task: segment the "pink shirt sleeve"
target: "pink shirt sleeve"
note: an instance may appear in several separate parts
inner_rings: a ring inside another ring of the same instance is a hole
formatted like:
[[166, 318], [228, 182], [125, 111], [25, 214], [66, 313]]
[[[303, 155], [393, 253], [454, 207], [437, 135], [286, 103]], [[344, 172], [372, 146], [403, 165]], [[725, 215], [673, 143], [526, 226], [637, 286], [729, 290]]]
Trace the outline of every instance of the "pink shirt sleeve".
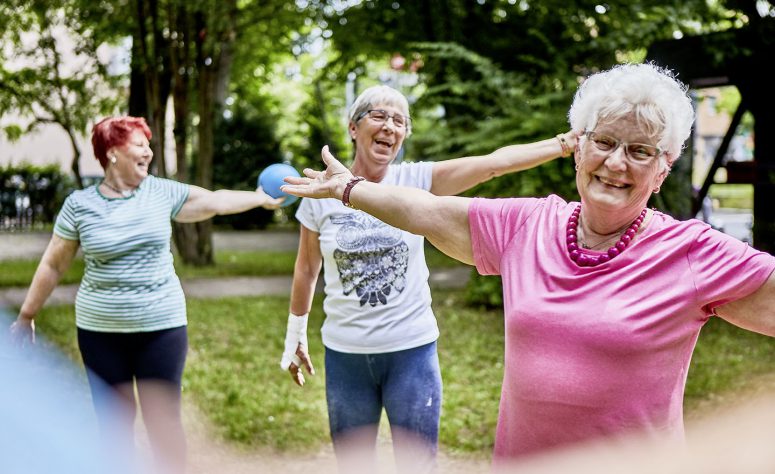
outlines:
[[772, 255], [757, 250], [734, 238], [706, 227], [699, 232], [689, 251], [688, 257], [695, 283], [699, 302], [708, 314], [712, 314], [718, 306], [748, 296], [759, 288], [775, 269], [775, 259]]
[[472, 249], [477, 270], [481, 275], [497, 275], [501, 273], [500, 267], [502, 254], [512, 240], [521, 230], [528, 217], [544, 200], [531, 198], [494, 199], [474, 198], [469, 208], [469, 223], [472, 242]]

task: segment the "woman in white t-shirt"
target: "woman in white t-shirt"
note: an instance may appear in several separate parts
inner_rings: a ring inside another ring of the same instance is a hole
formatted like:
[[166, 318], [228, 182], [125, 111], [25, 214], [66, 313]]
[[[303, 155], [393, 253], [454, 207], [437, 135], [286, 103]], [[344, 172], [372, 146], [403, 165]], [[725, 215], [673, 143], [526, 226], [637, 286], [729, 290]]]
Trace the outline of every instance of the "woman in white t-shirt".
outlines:
[[[442, 391], [436, 344], [439, 333], [432, 309], [423, 237], [390, 226], [350, 206], [345, 195], [344, 202], [335, 199], [303, 200], [295, 216], [301, 224], [299, 250], [295, 267], [285, 347], [281, 365], [299, 386], [305, 384], [301, 366], [314, 375], [306, 334], [307, 318], [321, 266], [324, 271], [325, 287], [323, 341], [325, 347], [326, 387], [330, 431], [341, 470], [352, 471], [375, 465], [375, 445], [380, 416], [384, 407], [390, 423], [398, 472], [421, 472], [434, 468]], [[575, 135], [569, 132], [533, 144], [507, 146], [487, 155], [445, 161], [392, 164], [411, 129], [407, 98], [388, 86], [375, 86], [364, 91], [351, 106], [348, 130], [355, 148], [351, 174], [371, 182], [414, 187], [439, 195], [455, 195], [496, 176], [527, 169], [560, 156], [568, 156], [575, 143]]]
[[174, 268], [170, 246], [172, 222], [198, 222], [217, 215], [237, 213], [261, 206], [272, 210], [280, 206], [282, 199], [274, 199], [263, 192], [220, 190], [214, 192], [195, 186], [153, 176], [148, 173], [153, 154], [149, 144], [151, 132], [144, 119], [133, 117], [110, 117], [94, 125], [92, 140], [95, 156], [106, 173], [101, 183], [69, 194], [57, 217], [52, 238], [40, 262], [17, 319], [10, 328], [16, 342], [34, 342], [34, 319], [81, 247], [86, 267], [75, 301], [79, 348], [86, 368], [98, 421], [103, 429], [119, 435], [131, 446], [137, 394], [152, 449], [164, 472], [183, 472], [185, 468], [185, 443], [180, 410], [181, 381], [187, 350], [186, 311], [184, 294]]

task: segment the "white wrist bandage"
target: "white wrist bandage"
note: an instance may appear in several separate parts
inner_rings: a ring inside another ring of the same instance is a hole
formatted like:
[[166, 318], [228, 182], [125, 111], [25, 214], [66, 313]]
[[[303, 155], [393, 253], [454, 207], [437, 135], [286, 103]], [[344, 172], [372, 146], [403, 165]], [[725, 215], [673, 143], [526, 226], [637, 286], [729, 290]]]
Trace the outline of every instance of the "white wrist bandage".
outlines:
[[284, 350], [280, 364], [280, 366], [283, 370], [287, 370], [292, 362], [298, 366], [301, 366], [301, 360], [296, 354], [298, 346], [301, 345], [308, 347], [307, 336], [307, 331], [308, 313], [301, 316], [294, 315], [293, 313], [289, 313]]

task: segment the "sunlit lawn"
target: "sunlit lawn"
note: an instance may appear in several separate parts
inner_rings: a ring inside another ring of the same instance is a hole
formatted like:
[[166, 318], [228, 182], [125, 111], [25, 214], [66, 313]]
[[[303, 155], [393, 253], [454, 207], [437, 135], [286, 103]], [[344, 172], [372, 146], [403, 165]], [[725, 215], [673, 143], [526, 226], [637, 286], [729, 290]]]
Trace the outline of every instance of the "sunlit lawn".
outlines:
[[[184, 380], [184, 394], [207, 415], [217, 435], [247, 450], [261, 447], [286, 451], [314, 451], [329, 442], [325, 407], [323, 353], [319, 333], [322, 317], [319, 297], [311, 315], [310, 332], [311, 352], [318, 371], [301, 390], [278, 367], [284, 335], [288, 303], [287, 297], [252, 297], [211, 300], [189, 300], [190, 353]], [[501, 312], [466, 308], [458, 292], [436, 290], [434, 306], [442, 333], [439, 344], [444, 383], [444, 399], [440, 437], [443, 450], [471, 456], [489, 456], [492, 447], [502, 373], [503, 330]], [[775, 345], [770, 338], [740, 330], [714, 318], [703, 330], [689, 375], [686, 408], [689, 413], [699, 401], [734, 389], [757, 374], [772, 372], [775, 365]], [[45, 309], [39, 318], [39, 331], [76, 356], [73, 310], [70, 305]]]

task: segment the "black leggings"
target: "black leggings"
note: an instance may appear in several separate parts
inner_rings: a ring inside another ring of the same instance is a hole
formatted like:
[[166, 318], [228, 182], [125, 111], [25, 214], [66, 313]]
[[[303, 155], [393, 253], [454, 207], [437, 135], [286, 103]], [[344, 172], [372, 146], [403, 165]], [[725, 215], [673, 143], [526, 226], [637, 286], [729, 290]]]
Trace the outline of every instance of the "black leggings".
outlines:
[[179, 396], [181, 389], [181, 382], [188, 346], [187, 330], [185, 326], [149, 332], [119, 333], [98, 332], [77, 328], [78, 342], [83, 361], [86, 368], [93, 400], [99, 421], [103, 424], [115, 411], [115, 393], [109, 388], [139, 380], [166, 382], [175, 388]]
[[134, 379], [154, 379], [170, 382], [180, 387], [188, 346], [186, 325], [181, 327], [149, 332], [119, 333], [96, 332], [78, 328], [78, 342], [84, 365], [104, 382], [111, 386], [132, 381]]

